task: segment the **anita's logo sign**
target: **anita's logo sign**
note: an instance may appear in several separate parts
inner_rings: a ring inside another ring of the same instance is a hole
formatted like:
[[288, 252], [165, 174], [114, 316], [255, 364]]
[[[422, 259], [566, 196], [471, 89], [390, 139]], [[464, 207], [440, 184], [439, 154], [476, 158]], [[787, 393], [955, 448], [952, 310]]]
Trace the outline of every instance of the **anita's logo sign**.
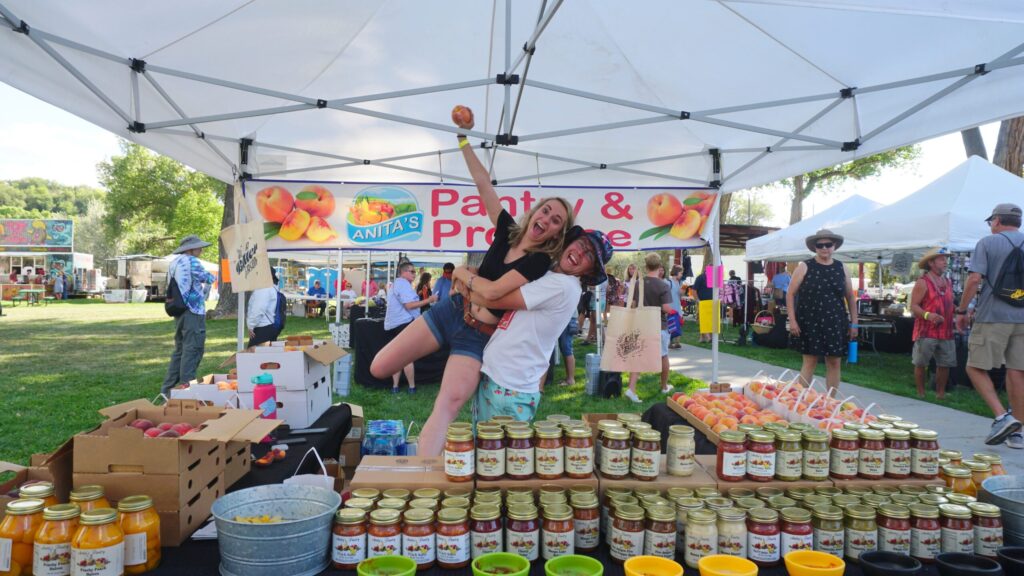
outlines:
[[235, 273], [240, 275], [245, 276], [252, 272], [256, 266], [258, 261], [256, 257], [257, 247], [255, 244], [251, 245], [247, 242], [244, 246], [237, 251], [237, 255], [235, 269]]
[[416, 198], [406, 189], [396, 186], [374, 186], [360, 191], [353, 200], [347, 219], [347, 233], [353, 243], [371, 245], [392, 242], [400, 239], [413, 240], [421, 238], [424, 219], [424, 215], [420, 210]]

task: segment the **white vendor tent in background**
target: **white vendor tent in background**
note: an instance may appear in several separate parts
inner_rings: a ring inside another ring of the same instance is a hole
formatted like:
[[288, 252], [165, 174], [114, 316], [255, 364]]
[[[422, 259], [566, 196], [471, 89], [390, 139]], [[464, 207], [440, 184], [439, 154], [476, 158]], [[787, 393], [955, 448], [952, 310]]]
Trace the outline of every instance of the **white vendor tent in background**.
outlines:
[[860, 195], [854, 195], [815, 215], [772, 233], [748, 241], [746, 245], [745, 261], [769, 261], [786, 262], [804, 260], [814, 255], [806, 248], [805, 238], [824, 228], [833, 229], [840, 224], [884, 206]]
[[837, 253], [840, 260], [847, 261], [874, 261], [880, 258], [889, 259], [895, 253], [911, 253], [918, 257], [931, 248], [941, 246], [955, 252], [970, 252], [981, 238], [990, 234], [989, 226], [984, 222], [996, 204], [1009, 201], [1020, 202], [1024, 195], [1024, 180], [974, 155], [949, 172], [912, 194], [895, 203], [887, 205], [832, 229], [844, 237], [844, 243]]

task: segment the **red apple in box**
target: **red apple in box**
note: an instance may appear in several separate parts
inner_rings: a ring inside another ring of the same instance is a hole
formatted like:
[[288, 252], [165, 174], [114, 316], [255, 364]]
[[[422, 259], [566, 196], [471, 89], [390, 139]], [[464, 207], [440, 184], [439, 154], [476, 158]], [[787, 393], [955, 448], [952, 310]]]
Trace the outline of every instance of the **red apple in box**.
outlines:
[[172, 426], [171, 430], [177, 433], [181, 436], [183, 436], [192, 430], [193, 428], [190, 424], [186, 423], [179, 423]]
[[162, 432], [158, 427], [152, 427], [144, 431], [144, 435], [147, 437], [152, 438], [158, 437]]
[[132, 421], [129, 426], [143, 430], [147, 430], [153, 427], [154, 425], [152, 421], [145, 419], [137, 419]]
[[174, 425], [173, 423], [165, 422], [166, 423], [161, 423], [156, 427], [161, 431], [167, 431], [172, 429]]

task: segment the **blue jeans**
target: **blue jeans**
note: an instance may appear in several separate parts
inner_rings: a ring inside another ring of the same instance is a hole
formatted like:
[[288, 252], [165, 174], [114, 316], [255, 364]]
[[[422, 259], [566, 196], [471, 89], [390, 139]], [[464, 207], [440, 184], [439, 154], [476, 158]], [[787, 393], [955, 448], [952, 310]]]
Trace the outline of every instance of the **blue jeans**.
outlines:
[[483, 350], [489, 340], [488, 336], [466, 324], [464, 318], [464, 301], [461, 294], [455, 294], [450, 299], [436, 303], [422, 316], [438, 343], [442, 348], [447, 344], [450, 348], [450, 354], [468, 356], [482, 363]]
[[175, 347], [161, 391], [165, 395], [169, 395], [170, 389], [179, 384], [189, 382], [195, 379], [197, 370], [204, 354], [206, 333], [205, 316], [188, 311], [175, 319]]

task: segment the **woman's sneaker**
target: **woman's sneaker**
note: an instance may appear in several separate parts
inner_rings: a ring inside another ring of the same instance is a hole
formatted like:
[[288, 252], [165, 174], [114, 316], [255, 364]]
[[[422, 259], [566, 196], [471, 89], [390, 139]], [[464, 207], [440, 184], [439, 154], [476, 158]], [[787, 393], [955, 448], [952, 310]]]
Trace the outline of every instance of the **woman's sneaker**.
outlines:
[[635, 403], [641, 403], [642, 401], [634, 391], [628, 388], [624, 394], [624, 396], [630, 400]]
[[1016, 432], [1008, 436], [1005, 443], [1009, 447], [1015, 449], [1024, 449], [1024, 435], [1020, 432]]
[[988, 445], [995, 445], [1002, 444], [1008, 437], [1021, 429], [1021, 423], [1011, 414], [1008, 412], [994, 420], [990, 431], [984, 443]]

